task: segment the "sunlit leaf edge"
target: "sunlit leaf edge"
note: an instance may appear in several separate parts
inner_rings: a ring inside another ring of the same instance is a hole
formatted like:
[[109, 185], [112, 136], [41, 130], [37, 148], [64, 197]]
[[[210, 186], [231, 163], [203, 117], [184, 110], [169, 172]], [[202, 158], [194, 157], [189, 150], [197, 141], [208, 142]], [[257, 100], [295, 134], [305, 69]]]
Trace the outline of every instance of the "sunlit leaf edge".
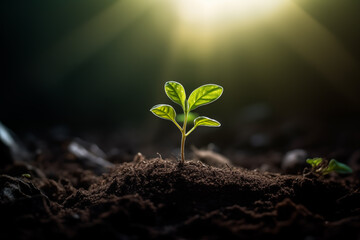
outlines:
[[191, 111], [201, 106], [207, 105], [219, 99], [222, 95], [224, 91], [224, 88], [221, 86], [217, 84], [207, 84], [203, 85], [199, 87], [192, 91], [190, 95], [189, 94], [188, 103], [194, 93], [195, 92], [202, 88], [206, 87], [207, 86], [215, 86], [220, 88], [221, 89], [221, 93], [215, 98], [206, 103], [201, 104], [194, 107], [192, 106], [194, 106], [196, 102], [194, 102], [194, 105], [193, 103], [191, 107], [189, 104], [188, 108], [189, 110], [187, 111]]
[[[185, 89], [181, 83], [174, 81], [166, 81], [164, 85], [164, 90], [169, 99], [175, 103], [178, 104], [185, 110], [186, 106], [186, 93]], [[184, 92], [184, 97], [183, 101], [181, 100], [179, 95], [177, 91], [175, 90], [171, 84], [172, 83], [176, 83], [174, 84], [180, 85]], [[167, 90], [167, 86], [169, 86], [173, 89], [171, 90], [176, 93], [178, 97], [179, 101], [179, 102], [173, 99], [172, 96], [170, 96]]]
[[[208, 117], [204, 116], [200, 116], [194, 119], [194, 126], [198, 127], [199, 126], [214, 127], [220, 127], [221, 125], [221, 123], [214, 119], [212, 119]], [[214, 123], [219, 124], [217, 125], [202, 125], [198, 123], [196, 123], [202, 119], [205, 119]]]
[[[154, 114], [154, 115], [162, 119], [169, 120], [174, 122], [176, 118], [176, 112], [174, 108], [170, 105], [166, 104], [158, 104], [154, 106], [149, 110]], [[168, 107], [173, 110], [174, 116], [172, 117], [173, 116], [169, 116], [169, 118], [165, 118], [161, 116], [160, 116], [156, 113], [153, 111], [159, 108], [161, 107]]]

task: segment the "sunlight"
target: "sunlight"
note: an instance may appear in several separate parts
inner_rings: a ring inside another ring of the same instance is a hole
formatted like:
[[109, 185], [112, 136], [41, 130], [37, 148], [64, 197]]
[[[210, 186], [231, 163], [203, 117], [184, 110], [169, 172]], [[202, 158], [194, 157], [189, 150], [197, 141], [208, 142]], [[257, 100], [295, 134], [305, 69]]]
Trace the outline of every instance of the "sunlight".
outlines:
[[228, 21], [239, 20], [250, 20], [264, 15], [271, 12], [281, 6], [287, 0], [175, 0], [174, 2], [176, 10], [181, 21], [190, 24], [194, 24], [200, 26], [207, 26], [221, 24]]
[[135, 1], [131, 0], [124, 0], [122, 1], [116, 1], [105, 9], [99, 9], [99, 12], [83, 24], [76, 27], [56, 43], [46, 53], [39, 61], [38, 65], [43, 65], [44, 63], [47, 67], [47, 71], [41, 69], [41, 73], [44, 75], [43, 78], [47, 84], [53, 84], [58, 82], [58, 80], [86, 61], [100, 50], [104, 46], [108, 44], [130, 25], [140, 18], [147, 10], [158, 2], [155, 0], [144, 1], [144, 4], [139, 4]]
[[[179, 54], [183, 56], [188, 55], [193, 61], [203, 62], [203, 67], [208, 60], [225, 39], [230, 39], [239, 32], [245, 33], [250, 29], [257, 29], [261, 26], [264, 19], [272, 18], [276, 13], [289, 0], [174, 0], [171, 4], [177, 20], [172, 32], [172, 37], [171, 50], [172, 54], [171, 58], [176, 58]], [[168, 63], [173, 62], [169, 60]]]
[[358, 101], [358, 91], [349, 85], [342, 85], [341, 83], [345, 77], [351, 72], [355, 76], [360, 76], [360, 74], [358, 62], [335, 35], [324, 26], [296, 4], [289, 1], [283, 15], [268, 22], [268, 27], [280, 37], [290, 47], [315, 69], [326, 78], [328, 82], [332, 87], [352, 101]]

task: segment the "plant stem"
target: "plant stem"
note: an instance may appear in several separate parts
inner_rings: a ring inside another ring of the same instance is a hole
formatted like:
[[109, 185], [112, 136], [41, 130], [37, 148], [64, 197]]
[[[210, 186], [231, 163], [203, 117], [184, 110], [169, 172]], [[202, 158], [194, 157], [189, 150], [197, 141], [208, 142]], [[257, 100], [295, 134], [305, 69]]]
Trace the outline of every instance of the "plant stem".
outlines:
[[185, 160], [185, 155], [184, 151], [185, 145], [185, 141], [186, 137], [185, 134], [182, 133], [181, 148], [181, 164], [183, 164]]
[[193, 131], [195, 130], [196, 126], [193, 127], [193, 128], [186, 133], [186, 137]]
[[186, 129], [188, 113], [185, 110], [184, 113], [184, 124], [182, 129], [182, 133], [181, 148], [181, 164], [183, 164], [185, 160], [185, 150], [184, 152], [185, 147], [186, 133]]
[[182, 134], [183, 130], [178, 123], [174, 120], [173, 121], [173, 122], [178, 128], [181, 132]]

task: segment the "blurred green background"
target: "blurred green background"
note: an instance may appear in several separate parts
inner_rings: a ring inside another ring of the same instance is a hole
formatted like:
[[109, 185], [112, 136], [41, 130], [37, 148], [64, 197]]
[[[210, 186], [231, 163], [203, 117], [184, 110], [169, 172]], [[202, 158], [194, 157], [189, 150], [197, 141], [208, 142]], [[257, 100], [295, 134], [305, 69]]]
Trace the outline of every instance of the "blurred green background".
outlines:
[[224, 86], [225, 92], [219, 101], [198, 111], [219, 120], [225, 125], [235, 121], [244, 108], [253, 104], [264, 104], [275, 116], [286, 117], [306, 115], [316, 118], [348, 118], [360, 113], [360, 23], [360, 1], [356, 0], [237, 0], [192, 0], [93, 0], [25, 1], [5, 0], [0, 3], [2, 20], [0, 118], [6, 125], [24, 127], [43, 127], [61, 124], [77, 127], [94, 128], [111, 128], [115, 126], [158, 124], [160, 120], [154, 117], [148, 110], [157, 103], [170, 103], [163, 90], [163, 83], [170, 80], [181, 82], [189, 94], [194, 88], [207, 83], [214, 83]]

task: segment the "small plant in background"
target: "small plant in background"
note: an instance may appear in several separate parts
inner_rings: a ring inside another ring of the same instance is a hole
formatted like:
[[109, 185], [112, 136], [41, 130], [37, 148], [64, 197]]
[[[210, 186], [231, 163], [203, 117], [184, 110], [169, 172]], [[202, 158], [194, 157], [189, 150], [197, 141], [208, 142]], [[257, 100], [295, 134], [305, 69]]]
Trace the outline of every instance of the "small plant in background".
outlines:
[[323, 160], [323, 158], [313, 158], [311, 159], [307, 159], [306, 162], [311, 165], [312, 169], [311, 168], [312, 172], [317, 173], [323, 175], [330, 174], [328, 173], [334, 172], [342, 174], [347, 174], [352, 173], [352, 169], [347, 165], [339, 162], [334, 159], [332, 159], [329, 161]]
[[31, 175], [26, 173], [21, 175], [23, 176], [22, 177], [26, 178], [31, 179]]
[[[193, 91], [190, 95], [188, 99], [186, 99], [186, 95], [184, 87], [180, 83], [173, 81], [169, 81], [165, 83], [165, 91], [167, 96], [174, 102], [178, 104], [182, 107], [183, 111], [183, 115], [178, 118], [178, 121], [183, 123], [183, 127], [180, 126], [177, 121], [175, 109], [171, 106], [166, 104], [160, 104], [156, 105], [149, 110], [158, 117], [168, 120], [172, 121], [177, 127], [180, 131], [182, 135], [181, 142], [181, 163], [184, 163], [185, 157], [184, 149], [186, 137], [192, 132], [199, 126], [220, 127], [221, 125], [218, 121], [204, 116], [197, 116], [197, 114], [190, 112], [193, 110], [203, 105], [205, 105], [215, 101], [221, 96], [223, 92], [223, 88], [221, 86], [214, 84], [208, 84], [201, 86]], [[186, 132], [187, 122], [193, 119], [194, 124], [193, 128]]]

